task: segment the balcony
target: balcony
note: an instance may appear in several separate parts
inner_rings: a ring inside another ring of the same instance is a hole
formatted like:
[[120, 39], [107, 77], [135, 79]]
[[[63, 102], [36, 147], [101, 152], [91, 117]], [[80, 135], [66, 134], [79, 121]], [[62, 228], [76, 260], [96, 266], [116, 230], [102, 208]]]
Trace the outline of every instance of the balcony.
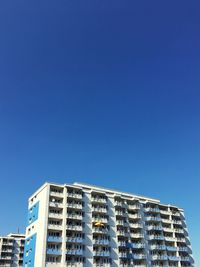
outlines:
[[52, 236], [48, 236], [47, 239], [48, 242], [62, 242], [62, 237]]
[[128, 243], [127, 246], [128, 248], [132, 248], [136, 249], [136, 248], [140, 249], [145, 247], [145, 244], [143, 243]]
[[128, 213], [128, 217], [131, 219], [141, 219], [141, 215], [137, 214], [132, 214]]
[[81, 204], [71, 203], [67, 203], [67, 207], [69, 208], [81, 210], [83, 209], [83, 206]]
[[91, 202], [93, 202], [105, 204], [107, 203], [107, 199], [103, 198], [99, 198], [93, 197], [91, 198]]
[[168, 256], [168, 260], [171, 261], [179, 261], [181, 259], [179, 257], [175, 256]]
[[67, 252], [64, 254], [69, 255], [77, 255], [82, 256], [83, 254], [83, 250], [81, 249], [70, 249], [65, 251]]
[[109, 240], [105, 239], [94, 239], [93, 241], [95, 245], [109, 245]]
[[62, 251], [58, 249], [47, 249], [47, 254], [50, 255], [62, 255]]
[[164, 240], [164, 236], [160, 235], [149, 235], [148, 239], [149, 237], [149, 240]]
[[66, 225], [66, 229], [69, 230], [78, 231], [82, 231], [83, 229], [83, 227], [78, 225]]
[[50, 196], [53, 196], [62, 198], [63, 197], [63, 193], [60, 192], [50, 191]]
[[168, 260], [168, 256], [166, 255], [152, 255], [152, 260]]
[[158, 230], [162, 231], [163, 230], [162, 226], [158, 226], [150, 225], [146, 227], [148, 228], [146, 229], [151, 230]]
[[146, 213], [147, 212], [151, 212], [158, 213], [160, 212], [159, 208], [154, 208], [149, 207], [145, 208]]
[[48, 224], [48, 229], [55, 230], [62, 230], [62, 225], [52, 224]]
[[92, 212], [103, 213], [107, 214], [105, 213], [107, 213], [107, 209], [105, 208], [97, 208], [93, 207], [92, 210]]
[[161, 218], [159, 217], [155, 217], [149, 216], [151, 217], [146, 217], [146, 221], [159, 221], [157, 222], [161, 221]]
[[125, 226], [126, 223], [123, 221], [117, 220], [116, 223], [116, 225]]
[[127, 255], [127, 258], [130, 259], [138, 259], [139, 260], [146, 259], [146, 255], [144, 254], [133, 254], [131, 253]]
[[169, 251], [177, 251], [177, 247], [169, 246], [168, 246], [165, 248]]
[[180, 257], [180, 261], [189, 262], [190, 262], [190, 258], [188, 257]]
[[188, 247], [184, 246], [185, 247], [178, 247], [178, 251], [184, 252], [188, 252]]
[[95, 222], [97, 222], [108, 223], [108, 219], [103, 217], [92, 217], [92, 221]]
[[170, 215], [171, 213], [172, 212], [165, 210], [161, 210], [160, 208], [160, 213], [166, 215]]
[[184, 234], [184, 230], [182, 229], [174, 229], [174, 232]]
[[142, 224], [138, 223], [132, 224], [134, 223], [130, 223], [129, 226], [131, 228], [142, 228], [143, 227]]
[[124, 212], [119, 211], [115, 211], [116, 216], [119, 216], [126, 217], [126, 213]]
[[166, 236], [164, 237], [166, 241], [172, 241], [172, 242], [176, 241], [176, 238], [170, 236]]
[[119, 241], [118, 244], [119, 247], [126, 247], [127, 244], [126, 241]]
[[76, 199], [82, 199], [82, 194], [70, 193], [68, 193], [67, 196], [68, 197]]
[[[64, 266], [71, 267], [84, 267], [84, 263], [71, 261], [66, 261], [66, 265]], [[58, 266], [59, 267], [60, 267], [60, 262]], [[52, 266], [48, 266], [46, 267], [50, 267]]]
[[50, 207], [54, 207], [63, 208], [63, 203], [50, 201], [49, 204]]
[[108, 251], [94, 251], [94, 256], [103, 257], [110, 257], [110, 252]]
[[74, 214], [67, 214], [67, 218], [71, 219], [82, 220], [83, 218], [83, 216], [82, 215]]
[[122, 207], [126, 207], [125, 206], [124, 202], [119, 201], [115, 201], [114, 204], [114, 206]]
[[182, 222], [179, 220], [172, 220], [172, 222], [173, 224], [182, 225]]
[[133, 238], [144, 238], [144, 234], [138, 233], [130, 233], [130, 236]]
[[166, 246], [164, 245], [152, 245], [150, 246], [151, 250], [166, 250]]
[[173, 229], [168, 227], [163, 227], [163, 231], [168, 232], [173, 232]]
[[50, 218], [55, 218], [60, 219], [58, 218], [62, 219], [63, 216], [62, 213], [56, 213], [50, 212], [49, 215]]
[[161, 219], [163, 223], [171, 224], [173, 222], [171, 220], [162, 218]]
[[177, 236], [176, 241], [179, 242], [186, 243], [186, 239], [184, 238], [178, 238]]
[[92, 233], [104, 233], [104, 234], [108, 232], [108, 229], [96, 227], [93, 227], [92, 231], [94, 232]]
[[10, 253], [14, 252], [13, 251], [11, 248], [2, 248], [1, 252]]
[[127, 208], [131, 210], [136, 210], [140, 209], [140, 205], [128, 205]]
[[67, 237], [66, 240], [66, 242], [77, 243], [82, 243], [83, 242], [83, 238], [79, 237]]
[[111, 267], [111, 264], [109, 263], [95, 263], [91, 266], [96, 267]]
[[[127, 258], [127, 253], [125, 252], [119, 252], [119, 258]], [[128, 265], [127, 264], [127, 266], [128, 266]]]
[[127, 233], [125, 231], [121, 230], [117, 230], [117, 235], [120, 236], [127, 236]]

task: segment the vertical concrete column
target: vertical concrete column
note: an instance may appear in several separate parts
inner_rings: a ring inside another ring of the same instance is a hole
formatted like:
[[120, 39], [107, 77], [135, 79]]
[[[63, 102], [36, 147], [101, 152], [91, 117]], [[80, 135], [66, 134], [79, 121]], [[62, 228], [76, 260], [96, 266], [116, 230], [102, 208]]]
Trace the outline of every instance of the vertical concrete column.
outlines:
[[146, 256], [146, 263], [147, 267], [151, 267], [151, 262], [150, 247], [148, 241], [148, 237], [146, 223], [145, 225], [146, 219], [145, 211], [144, 207], [144, 203], [141, 203], [140, 201], [140, 208], [141, 222], [143, 226], [142, 229], [142, 233], [144, 234], [144, 238], [143, 241], [145, 245], [144, 250], [146, 251], [144, 252]]
[[63, 189], [63, 215], [62, 219], [63, 217], [62, 230], [62, 252], [61, 265], [64, 266], [65, 266], [66, 250], [66, 227], [67, 211], [67, 189], [66, 185]]
[[92, 216], [91, 197], [91, 193], [86, 191], [84, 191], [83, 202], [84, 200], [84, 209], [83, 207], [84, 215], [84, 225], [85, 223], [84, 230], [85, 237], [84, 242], [85, 248], [84, 253], [85, 261], [84, 266], [87, 267], [92, 267], [93, 265], [93, 244], [92, 225]]
[[110, 242], [111, 252], [112, 265], [110, 266], [114, 267], [118, 267], [119, 265], [118, 245], [117, 235], [116, 220], [115, 212], [114, 201], [114, 197], [112, 196], [108, 196], [108, 200], [107, 203], [108, 207], [109, 225], [110, 229], [109, 230]]

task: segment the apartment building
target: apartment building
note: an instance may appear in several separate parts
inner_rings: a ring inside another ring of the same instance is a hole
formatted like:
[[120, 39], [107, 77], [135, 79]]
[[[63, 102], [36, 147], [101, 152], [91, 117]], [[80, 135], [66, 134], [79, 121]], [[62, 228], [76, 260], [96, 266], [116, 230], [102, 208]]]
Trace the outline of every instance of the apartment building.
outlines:
[[23, 267], [28, 267], [61, 267], [65, 266], [74, 267], [156, 267], [185, 267], [194, 266], [189, 238], [183, 209], [179, 208], [175, 206], [162, 204], [159, 200], [136, 195], [79, 183], [61, 185], [52, 183], [46, 183], [29, 198], [28, 211], [28, 224], [26, 230], [26, 236]]
[[4, 236], [0, 237], [0, 266], [9, 267], [19, 267], [23, 265], [23, 256], [25, 239], [25, 235], [21, 234], [9, 234], [8, 236]]

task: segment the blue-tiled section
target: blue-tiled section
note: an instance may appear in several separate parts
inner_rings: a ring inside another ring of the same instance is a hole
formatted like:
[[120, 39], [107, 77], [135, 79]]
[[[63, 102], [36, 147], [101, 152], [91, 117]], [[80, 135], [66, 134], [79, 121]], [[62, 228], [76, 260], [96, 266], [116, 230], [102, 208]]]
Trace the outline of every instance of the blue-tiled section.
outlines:
[[28, 211], [28, 220], [27, 224], [29, 225], [34, 222], [38, 219], [39, 207], [39, 201], [33, 205]]
[[33, 235], [25, 240], [24, 254], [23, 261], [23, 267], [34, 267], [35, 254], [36, 238], [36, 234]]

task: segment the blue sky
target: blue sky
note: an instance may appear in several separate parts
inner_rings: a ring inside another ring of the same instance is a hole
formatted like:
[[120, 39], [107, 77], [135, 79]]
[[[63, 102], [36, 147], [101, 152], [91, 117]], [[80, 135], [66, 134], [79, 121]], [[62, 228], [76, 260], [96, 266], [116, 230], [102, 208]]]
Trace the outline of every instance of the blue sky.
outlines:
[[33, 1], [21, 0], [15, 1], [8, 0], [0, 2], [0, 182], [0, 198], [1, 204], [0, 235], [19, 229], [24, 230], [26, 217], [27, 197], [46, 181], [54, 181], [60, 183], [79, 181], [127, 191], [161, 199], [162, 202], [175, 204], [184, 208], [186, 215], [197, 266], [200, 266], [199, 242], [200, 232], [199, 224], [200, 218], [199, 206], [200, 200], [199, 190], [200, 186], [200, 107], [199, 103], [200, 93], [200, 30], [199, 1], [104, 1], [56, 0]]

